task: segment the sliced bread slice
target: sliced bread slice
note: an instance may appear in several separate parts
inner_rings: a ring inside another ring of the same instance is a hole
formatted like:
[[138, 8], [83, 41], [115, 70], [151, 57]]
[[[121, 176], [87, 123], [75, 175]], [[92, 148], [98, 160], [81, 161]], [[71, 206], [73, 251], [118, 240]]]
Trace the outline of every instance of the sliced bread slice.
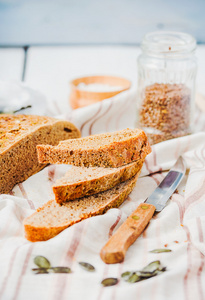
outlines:
[[48, 202], [34, 213], [28, 217], [24, 220], [25, 237], [30, 241], [34, 242], [39, 241], [44, 241], [49, 239], [55, 236], [62, 231], [68, 227], [87, 218], [101, 214], [105, 213], [108, 209], [113, 208], [119, 207], [133, 189], [137, 180], [139, 172], [134, 177], [124, 182], [109, 190], [94, 195], [79, 199], [63, 203], [62, 205], [58, 204], [54, 199]]
[[45, 165], [38, 162], [36, 146], [38, 144], [48, 144], [57, 145], [62, 140], [80, 137], [80, 132], [72, 123], [65, 121], [43, 116], [27, 115], [15, 115], [1, 114], [0, 117], [0, 193], [8, 193], [13, 188], [15, 184], [24, 181], [30, 176], [41, 170]]
[[56, 202], [61, 203], [72, 200], [104, 191], [110, 189], [118, 184], [127, 180], [134, 176], [142, 168], [143, 160], [138, 161], [140, 162], [134, 162], [121, 167], [115, 168], [89, 167], [91, 168], [81, 167], [77, 167], [73, 166], [61, 179], [57, 180], [56, 184], [53, 186], [53, 190], [55, 197]]
[[93, 167], [119, 167], [134, 161], [143, 159], [151, 152], [151, 148], [147, 139], [147, 137], [143, 130], [137, 129], [127, 129], [110, 133], [100, 134], [78, 139], [69, 140], [60, 142], [57, 146], [43, 145], [37, 145], [38, 157], [40, 163], [67, 164], [71, 164], [76, 166]]

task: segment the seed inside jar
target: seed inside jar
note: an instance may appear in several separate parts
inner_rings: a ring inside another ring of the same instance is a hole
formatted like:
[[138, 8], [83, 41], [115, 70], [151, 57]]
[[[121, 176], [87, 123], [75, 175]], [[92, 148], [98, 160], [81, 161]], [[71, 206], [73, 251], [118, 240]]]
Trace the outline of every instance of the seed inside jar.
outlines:
[[186, 135], [191, 133], [190, 124], [191, 121], [190, 116], [190, 109], [191, 93], [190, 89], [183, 84], [160, 84], [156, 83], [146, 87], [143, 93], [141, 106], [139, 109], [139, 126], [145, 131], [151, 144], [155, 144], [166, 140]]

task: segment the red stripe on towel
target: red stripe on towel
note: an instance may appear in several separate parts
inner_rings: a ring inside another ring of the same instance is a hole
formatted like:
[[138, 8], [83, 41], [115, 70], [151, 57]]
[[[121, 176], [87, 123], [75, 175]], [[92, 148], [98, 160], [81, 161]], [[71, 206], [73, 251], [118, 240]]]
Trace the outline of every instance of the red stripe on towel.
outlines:
[[175, 193], [175, 194], [172, 195], [171, 201], [175, 202], [177, 204], [179, 212], [180, 222], [182, 225], [183, 221], [183, 220], [185, 209], [181, 202], [180, 203], [180, 198], [178, 200], [178, 197], [181, 197], [182, 197], [182, 196]]
[[28, 199], [27, 193], [26, 192], [23, 186], [23, 183], [19, 183], [18, 185], [24, 198], [26, 199], [31, 209], [35, 210], [35, 207], [32, 201]]
[[[184, 295], [185, 295], [184, 299], [188, 299], [192, 300], [193, 296], [193, 294], [195, 295], [196, 299], [202, 300], [204, 299], [201, 278], [202, 271], [204, 267], [204, 258], [202, 254], [194, 248], [191, 242], [191, 238], [189, 230], [187, 226], [183, 224], [183, 229], [185, 230], [187, 237], [188, 242], [187, 249], [187, 270], [185, 275], [184, 276]], [[178, 205], [179, 212], [180, 216], [180, 220], [181, 224], [183, 223], [184, 211], [185, 213], [185, 208], [178, 198], [181, 195], [174, 195], [172, 200]], [[199, 240], [203, 242], [203, 234], [202, 227], [200, 223], [200, 219], [198, 217], [197, 223], [199, 235]], [[197, 285], [192, 281], [194, 272], [197, 276]], [[197, 272], [197, 267], [198, 257], [200, 254], [200, 258], [201, 262], [199, 267]], [[191, 290], [192, 294], [191, 296], [190, 292]]]
[[[82, 222], [78, 224], [77, 223], [73, 232], [73, 235], [70, 246], [63, 261], [63, 266], [67, 266], [71, 268], [74, 260], [74, 256], [76, 252], [78, 247], [79, 247], [85, 223], [83, 222]], [[53, 296], [52, 299], [54, 300], [59, 299], [59, 294], [61, 299], [62, 299], [65, 292], [65, 289], [67, 280], [71, 279], [68, 275], [64, 274], [60, 274], [57, 278], [55, 282], [57, 283], [54, 285], [56, 288], [55, 292], [51, 295]], [[66, 291], [66, 295], [68, 298], [67, 289]]]
[[118, 104], [117, 108], [115, 104], [112, 111], [112, 112], [107, 120], [106, 125], [106, 132], [108, 132], [109, 125], [110, 121], [114, 119], [114, 117], [118, 115], [118, 111], [120, 111], [121, 107], [120, 105], [120, 108]]
[[51, 181], [52, 185], [55, 181], [54, 179], [55, 177], [56, 165], [49, 165], [48, 168], [48, 179]]
[[[122, 213], [120, 212], [122, 211], [119, 211], [119, 215], [118, 215], [116, 220], [111, 226], [109, 230], [109, 238], [111, 237], [114, 229], [119, 222], [121, 218]], [[107, 264], [104, 269], [102, 281], [105, 277], [106, 278], [107, 273], [108, 274], [109, 267]], [[96, 299], [99, 300], [103, 297], [102, 296], [104, 291], [104, 288], [101, 286], [98, 298]], [[115, 298], [115, 294], [116, 290], [115, 292], [114, 290], [112, 298], [114, 300]]]
[[[158, 186], [159, 185], [163, 179], [165, 177], [161, 174], [155, 173], [157, 174], [153, 174], [149, 175], [155, 182]], [[161, 179], [156, 178], [159, 177], [160, 174], [161, 175]]]
[[82, 224], [84, 223], [81, 223], [80, 226], [76, 227], [73, 239], [72, 240], [71, 246], [70, 246], [65, 258], [65, 263], [69, 265], [72, 264], [74, 257], [75, 254], [78, 247], [80, 243], [83, 230], [84, 226]]
[[98, 115], [101, 110], [102, 106], [102, 102], [101, 101], [98, 109], [92, 117], [87, 120], [81, 125], [80, 129], [81, 135], [83, 130], [83, 129], [87, 123], [88, 123], [94, 118]]
[[205, 191], [205, 180], [204, 180], [199, 188], [198, 186], [197, 188], [194, 192], [194, 193], [189, 196], [186, 200], [185, 209], [187, 210], [189, 206], [195, 202], [197, 202], [203, 195], [204, 197]]
[[191, 271], [192, 267], [192, 261], [191, 248], [190, 237], [190, 233], [187, 227], [185, 226], [183, 226], [184, 230], [186, 231], [188, 243], [187, 248], [187, 269], [186, 273], [184, 277], [184, 289], [185, 299], [189, 299], [189, 295], [188, 282], [189, 275]]
[[[189, 242], [188, 244], [187, 251], [187, 262], [188, 266], [187, 271], [184, 277], [184, 285], [185, 299], [189, 299], [192, 300], [193, 296], [197, 299], [202, 300], [204, 299], [202, 286], [201, 279], [201, 274], [204, 264], [204, 257], [200, 255], [202, 254], [192, 245], [190, 238], [190, 234], [189, 230], [187, 226], [182, 227], [184, 228], [187, 234], [187, 238]], [[197, 275], [196, 281], [196, 285], [191, 279], [191, 275], [193, 275], [193, 273]], [[201, 262], [199, 267], [198, 267], [198, 271], [196, 271], [197, 267], [197, 266], [196, 266], [199, 260], [199, 256], [200, 256]], [[192, 294], [191, 296], [190, 294], [190, 290]]]
[[194, 151], [194, 155], [200, 163], [200, 166], [192, 166], [191, 171], [190, 169], [189, 175], [190, 175], [196, 172], [204, 172], [205, 170], [205, 147], [201, 148], [200, 153], [198, 153], [197, 149]]
[[[109, 267], [109, 265], [105, 265], [103, 273], [102, 280], [106, 278], [108, 273]], [[97, 298], [97, 300], [101, 300], [102, 296], [103, 296], [104, 288], [101, 284], [100, 286], [100, 289], [99, 294]]]
[[[201, 261], [197, 274], [198, 281], [197, 279], [197, 281], [200, 295], [201, 299], [205, 299], [204, 294], [203, 296], [202, 279], [201, 277], [204, 266], [205, 265], [204, 256], [201, 252], [200, 254], [200, 257]], [[203, 230], [200, 217], [197, 217], [196, 220], [198, 231], [199, 237], [199, 241], [202, 243], [204, 243]]]
[[[119, 280], [118, 284], [113, 287], [113, 290], [111, 298], [113, 300], [118, 299], [117, 295], [117, 291], [119, 291], [119, 286], [121, 283], [121, 281]], [[118, 271], [118, 278], [120, 279], [121, 277], [122, 272], [123, 268], [123, 262], [119, 264]]]
[[103, 114], [97, 117], [91, 124], [89, 128], [89, 135], [92, 135], [94, 133], [92, 132], [93, 126], [96, 122], [97, 121], [103, 117], [105, 115], [106, 115], [111, 108], [113, 103], [111, 101], [110, 104]]
[[121, 218], [122, 214], [121, 210], [119, 210], [119, 213], [116, 220], [110, 228], [108, 237], [110, 238], [112, 235], [115, 228], [119, 222]]
[[14, 294], [14, 296], [12, 300], [16, 300], [18, 297], [20, 291], [23, 278], [24, 274], [25, 275], [27, 268], [30, 257], [34, 247], [34, 244], [31, 244], [28, 249], [26, 257], [24, 261], [20, 276], [19, 276], [16, 288]]
[[199, 236], [199, 240], [202, 244], [204, 241], [203, 234], [202, 223], [201, 225], [201, 220], [198, 216], [196, 219], [198, 231]]
[[118, 113], [116, 121], [116, 130], [119, 130], [120, 129], [120, 125], [119, 125], [122, 115], [126, 113], [125, 112], [133, 102], [133, 99], [130, 100], [129, 97], [126, 102], [126, 103], [125, 105], [123, 100], [122, 110], [121, 113]]
[[[146, 158], [145, 161], [145, 165], [150, 175], [151, 174], [156, 173], [156, 172], [160, 172], [162, 171], [162, 167], [158, 166], [157, 163], [156, 151], [154, 147], [152, 147], [152, 152], [148, 160]], [[151, 160], [152, 158], [152, 162]]]
[[13, 253], [9, 262], [9, 266], [8, 271], [6, 275], [2, 284], [2, 286], [0, 292], [0, 299], [3, 299], [3, 297], [2, 297], [6, 287], [7, 283], [9, 279], [9, 277], [11, 273], [14, 262], [18, 251], [20, 247], [19, 245], [19, 247], [15, 249]]

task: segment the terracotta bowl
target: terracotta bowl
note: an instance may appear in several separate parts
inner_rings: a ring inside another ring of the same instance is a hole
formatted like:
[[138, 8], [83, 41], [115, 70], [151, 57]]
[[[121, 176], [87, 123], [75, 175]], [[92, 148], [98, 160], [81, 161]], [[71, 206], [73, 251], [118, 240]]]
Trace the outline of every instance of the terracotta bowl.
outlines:
[[[87, 76], [89, 77], [84, 77], [75, 79], [71, 81], [70, 86], [71, 84], [71, 90], [69, 100], [70, 102], [70, 106], [74, 109], [86, 106], [103, 100], [114, 96], [124, 91], [129, 89], [131, 86], [131, 82], [128, 80], [124, 78], [111, 76]], [[115, 91], [107, 91], [103, 92], [91, 91], [84, 90], [78, 87], [79, 83], [84, 83], [85, 85], [92, 84], [103, 84], [111, 86], [117, 86], [122, 88]]]

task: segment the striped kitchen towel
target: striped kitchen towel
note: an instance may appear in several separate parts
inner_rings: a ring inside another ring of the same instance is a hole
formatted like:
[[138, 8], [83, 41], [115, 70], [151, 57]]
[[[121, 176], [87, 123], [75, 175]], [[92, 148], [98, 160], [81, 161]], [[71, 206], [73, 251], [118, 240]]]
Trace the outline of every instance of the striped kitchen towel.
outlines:
[[[205, 115], [197, 110], [195, 121], [196, 133], [191, 135], [163, 142], [152, 146], [152, 153], [147, 157], [140, 177], [133, 191], [119, 209], [111, 209], [104, 215], [90, 218], [72, 226], [50, 240], [43, 242], [32, 243], [25, 240], [22, 223], [23, 219], [31, 214], [34, 210], [53, 197], [52, 184], [66, 172], [69, 166], [63, 165], [50, 165], [24, 182], [15, 186], [10, 195], [0, 195], [0, 299], [11, 300], [61, 299], [78, 300], [113, 300], [136, 299], [140, 300], [155, 299], [159, 300], [170, 299], [201, 300], [205, 299], [205, 261], [204, 257], [205, 253]], [[174, 163], [179, 155], [183, 155], [187, 165], [186, 175], [179, 187], [163, 211], [155, 215], [146, 230], [129, 249], [123, 263], [114, 265], [107, 265], [100, 259], [99, 252], [108, 239], [136, 207], [150, 195]], [[128, 127], [134, 127], [136, 94], [130, 91], [94, 105], [76, 110], [61, 116], [75, 123], [80, 129], [83, 136], [102, 132], [118, 130]], [[167, 270], [161, 274], [140, 282], [130, 283], [122, 280], [121, 274], [126, 271], [136, 271], [141, 269], [149, 263], [158, 259]], [[50, 261], [52, 266], [62, 266], [71, 268], [72, 272], [68, 274], [36, 274], [31, 270], [36, 267], [33, 259], [39, 255], [44, 256]], [[117, 278], [119, 284], [105, 288], [100, 282], [107, 277]], [[90, 263], [96, 268], [95, 272], [89, 272], [81, 268], [79, 264], [81, 261]], [[153, 253], [149, 251], [160, 248], [170, 249], [171, 252]]]

